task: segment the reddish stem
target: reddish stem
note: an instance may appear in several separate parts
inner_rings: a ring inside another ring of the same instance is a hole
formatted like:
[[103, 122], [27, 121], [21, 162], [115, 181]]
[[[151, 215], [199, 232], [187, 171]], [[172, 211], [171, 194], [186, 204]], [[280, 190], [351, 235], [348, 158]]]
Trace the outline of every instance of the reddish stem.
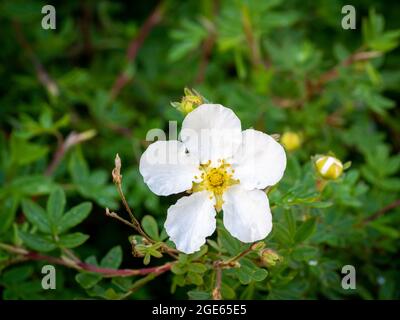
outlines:
[[[141, 27], [138, 33], [132, 40], [127, 50], [126, 56], [128, 63], [130, 63], [135, 60], [136, 56], [144, 41], [147, 37], [151, 31], [161, 20], [163, 15], [164, 9], [164, 2], [160, 2]], [[130, 80], [129, 76], [123, 70], [118, 76], [115, 81], [111, 90], [111, 98], [115, 99], [123, 88]]]
[[56, 257], [44, 255], [36, 252], [28, 252], [22, 255], [25, 259], [39, 261], [46, 261], [54, 264], [61, 265], [69, 267], [74, 267], [73, 263], [75, 263], [78, 268], [82, 270], [95, 273], [99, 273], [105, 276], [111, 277], [116, 276], [124, 277], [138, 275], [146, 275], [152, 273], [158, 275], [171, 269], [173, 263], [167, 263], [163, 265], [159, 266], [139, 269], [120, 269], [104, 268], [89, 264], [79, 261], [73, 262], [69, 262], [65, 260]]

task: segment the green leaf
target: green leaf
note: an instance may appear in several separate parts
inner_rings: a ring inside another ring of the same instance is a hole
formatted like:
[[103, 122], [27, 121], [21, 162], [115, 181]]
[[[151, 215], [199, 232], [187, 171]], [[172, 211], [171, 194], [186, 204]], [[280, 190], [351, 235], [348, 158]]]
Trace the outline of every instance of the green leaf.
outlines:
[[75, 233], [64, 235], [60, 237], [59, 244], [61, 247], [70, 248], [74, 248], [79, 246], [85, 242], [89, 237], [89, 236], [78, 232], [76, 233]]
[[191, 290], [193, 291], [188, 291], [187, 293], [190, 300], [209, 300], [211, 297], [210, 293], [203, 291], [199, 291]]
[[187, 272], [187, 268], [186, 265], [178, 263], [172, 265], [171, 270], [174, 274], [181, 275], [185, 274]]
[[[96, 273], [82, 272], [75, 276], [76, 281], [80, 284], [83, 288], [88, 289], [94, 286], [95, 285], [103, 278], [102, 275]], [[90, 256], [84, 260], [88, 264], [95, 265], [93, 266], [98, 266], [97, 260], [95, 256]]]
[[314, 247], [308, 246], [304, 246], [302, 247], [298, 247], [294, 249], [293, 250], [291, 254], [293, 259], [301, 261], [307, 261], [311, 260], [316, 259], [316, 258], [318, 254], [318, 249]]
[[85, 183], [87, 180], [89, 176], [89, 169], [87, 164], [81, 152], [75, 151], [71, 156], [69, 163], [69, 170], [71, 175], [74, 182], [74, 183], [78, 184]]
[[299, 243], [304, 241], [308, 238], [314, 233], [316, 226], [316, 220], [313, 218], [311, 218], [304, 222], [298, 229], [295, 235], [295, 237], [294, 239], [296, 243]]
[[58, 230], [60, 234], [71, 228], [77, 225], [83, 221], [85, 219], [86, 219], [92, 209], [92, 203], [90, 202], [84, 202], [74, 207], [62, 216], [61, 220], [58, 226]]
[[31, 249], [42, 252], [46, 252], [54, 250], [56, 248], [56, 244], [50, 238], [46, 236], [42, 236], [35, 234], [31, 234], [27, 232], [20, 230], [19, 229], [18, 233], [24, 244]]
[[199, 273], [201, 274], [207, 271], [207, 267], [204, 264], [200, 263], [191, 263], [188, 265], [188, 269], [190, 272]]
[[106, 268], [118, 269], [119, 267], [122, 262], [122, 250], [120, 246], [115, 246], [104, 256], [100, 263], [101, 267]]
[[23, 196], [30, 196], [47, 194], [51, 192], [55, 185], [50, 178], [40, 175], [32, 175], [30, 176], [23, 176], [15, 178], [11, 183], [8, 188], [1, 192], [0, 193], [1, 194], [8, 191], [14, 192]]
[[66, 201], [65, 197], [65, 193], [61, 187], [56, 187], [51, 193], [47, 202], [47, 211], [50, 221], [52, 221], [53, 225], [58, 225], [64, 211]]
[[148, 215], [147, 215], [143, 217], [142, 222], [142, 226], [145, 232], [153, 239], [158, 241], [159, 239], [159, 232], [158, 225], [156, 221], [152, 216]]
[[31, 200], [26, 199], [22, 201], [22, 206], [24, 214], [28, 220], [30, 222], [35, 226], [41, 231], [45, 233], [51, 233], [51, 230], [46, 211], [40, 206]]
[[10, 145], [11, 153], [11, 159], [12, 163], [19, 165], [26, 165], [31, 163], [45, 156], [48, 151], [48, 147], [40, 145], [34, 144], [12, 134]]
[[85, 273], [80, 273], [75, 276], [76, 281], [83, 287], [83, 288], [88, 289], [92, 287], [98, 283], [102, 278], [102, 276], [97, 274]]
[[13, 222], [14, 221], [17, 207], [18, 201], [16, 197], [10, 197], [1, 202], [0, 203], [0, 234], [4, 233], [9, 229]]
[[230, 255], [235, 255], [239, 253], [241, 249], [242, 245], [241, 245], [240, 241], [234, 238], [221, 226], [218, 230], [218, 239], [221, 243], [223, 248], [227, 249]]
[[268, 272], [264, 269], [258, 267], [252, 262], [248, 259], [241, 259], [240, 262], [240, 268], [235, 268], [234, 270], [239, 279], [239, 281], [243, 284], [248, 284], [253, 281], [261, 281], [265, 279], [268, 274]]
[[186, 277], [190, 282], [191, 283], [199, 286], [203, 284], [203, 280], [202, 276], [201, 276], [197, 273], [188, 272]]
[[25, 266], [20, 266], [16, 267], [13, 269], [7, 270], [2, 276], [1, 282], [5, 284], [10, 285], [16, 283], [27, 281], [34, 271], [33, 267], [31, 266], [23, 265]]

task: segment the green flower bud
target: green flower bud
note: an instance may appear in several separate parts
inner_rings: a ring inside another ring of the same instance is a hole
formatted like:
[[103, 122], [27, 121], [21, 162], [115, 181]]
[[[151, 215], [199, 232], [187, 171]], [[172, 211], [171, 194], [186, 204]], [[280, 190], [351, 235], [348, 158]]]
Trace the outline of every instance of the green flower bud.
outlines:
[[319, 175], [325, 179], [330, 180], [335, 180], [339, 178], [342, 174], [343, 172], [343, 166], [342, 162], [338, 159], [332, 156], [326, 156], [326, 155], [318, 158], [315, 162], [315, 166]]
[[302, 139], [300, 134], [299, 133], [287, 131], [286, 133], [285, 131], [281, 137], [280, 141], [287, 151], [293, 151], [297, 149], [301, 146], [302, 142]]
[[181, 102], [171, 102], [171, 105], [179, 111], [186, 115], [187, 114], [194, 110], [195, 108], [204, 103], [204, 98], [198, 93], [194, 90], [191, 90], [187, 88], [184, 89], [184, 94], [185, 94], [182, 98]]
[[281, 258], [274, 250], [270, 249], [264, 249], [259, 253], [262, 264], [267, 267], [272, 267], [276, 265], [281, 259]]

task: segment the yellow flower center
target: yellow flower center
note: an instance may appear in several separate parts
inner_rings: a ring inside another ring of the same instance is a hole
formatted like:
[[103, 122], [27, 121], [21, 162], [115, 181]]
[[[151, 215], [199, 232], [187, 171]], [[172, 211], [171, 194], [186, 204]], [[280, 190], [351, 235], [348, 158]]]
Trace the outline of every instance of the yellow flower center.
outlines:
[[[211, 193], [210, 198], [215, 197], [216, 202], [215, 207], [218, 212], [221, 211], [224, 202], [222, 196], [225, 191], [231, 186], [235, 184], [239, 183], [239, 180], [233, 179], [233, 175], [234, 171], [230, 164], [226, 163], [225, 160], [218, 160], [219, 166], [215, 167], [211, 166], [211, 161], [208, 162], [199, 166], [199, 170], [202, 172], [201, 177], [202, 181], [198, 183], [194, 182], [192, 187], [191, 192], [195, 192], [207, 190]], [[197, 179], [199, 177], [194, 177]]]

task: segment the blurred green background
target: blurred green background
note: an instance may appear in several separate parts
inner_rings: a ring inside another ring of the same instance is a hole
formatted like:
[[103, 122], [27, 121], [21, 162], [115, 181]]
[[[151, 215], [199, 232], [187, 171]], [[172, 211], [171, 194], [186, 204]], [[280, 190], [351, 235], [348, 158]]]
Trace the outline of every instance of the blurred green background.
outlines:
[[[68, 208], [85, 200], [93, 201], [94, 209], [77, 230], [90, 235], [90, 239], [75, 251], [83, 258], [91, 255], [104, 256], [112, 246], [121, 245], [124, 253], [123, 267], [142, 267], [141, 261], [132, 257], [128, 237], [132, 231], [105, 216], [104, 207], [123, 212], [110, 176], [116, 152], [122, 157], [124, 186], [128, 201], [139, 218], [147, 214], [154, 216], [162, 227], [168, 206], [176, 201], [176, 197], [160, 198], [150, 192], [138, 172], [138, 159], [148, 144], [145, 140], [147, 131], [153, 128], [168, 129], [168, 120], [182, 121], [183, 117], [169, 102], [181, 100], [184, 87], [194, 88], [210, 101], [232, 108], [242, 121], [243, 128], [253, 127], [271, 134], [292, 131], [301, 134], [303, 144], [296, 150], [288, 151], [288, 168], [284, 181], [270, 201], [280, 207], [285, 207], [284, 194], [292, 186], [303, 186], [296, 197], [303, 200], [289, 209], [299, 224], [304, 214], [318, 215], [317, 231], [308, 243], [318, 251], [287, 264], [278, 276], [260, 284], [251, 291], [235, 287], [233, 298], [279, 299], [330, 298], [398, 299], [400, 295], [399, 254], [400, 241], [398, 200], [400, 196], [400, 127], [399, 114], [400, 86], [399, 23], [400, 1], [352, 1], [356, 11], [356, 30], [343, 30], [341, 9], [348, 1], [306, 1], [302, 0], [240, 1], [215, 0], [193, 1], [0, 1], [0, 36], [2, 40], [0, 74], [0, 241], [19, 243], [15, 231], [26, 223], [20, 204], [21, 199], [31, 198], [44, 205], [51, 189], [57, 184], [66, 191]], [[45, 293], [36, 287], [41, 275], [37, 263], [24, 264], [23, 268], [5, 263], [0, 269], [0, 290], [5, 298], [77, 298], [85, 296], [85, 292], [75, 280], [75, 271], [63, 269], [58, 279], [60, 290]], [[331, 203], [329, 208], [306, 207], [309, 189], [315, 175], [310, 156], [332, 152], [344, 162], [351, 161], [353, 165], [338, 182], [333, 182], [324, 191], [323, 198]], [[172, 275], [166, 274], [133, 295], [133, 298], [170, 298]], [[357, 290], [347, 293], [335, 288], [343, 264], [354, 264], [357, 269]], [[43, 30], [41, 7], [51, 3], [56, 9], [56, 30]], [[22, 275], [20, 282], [6, 281], [10, 270]], [[178, 288], [172, 298], [186, 298], [187, 288]], [[276, 209], [277, 224], [286, 225], [285, 214]], [[317, 271], [313, 271], [307, 260], [321, 261]], [[284, 241], [276, 235], [277, 249], [285, 248]], [[84, 134], [75, 137], [71, 132]]]

